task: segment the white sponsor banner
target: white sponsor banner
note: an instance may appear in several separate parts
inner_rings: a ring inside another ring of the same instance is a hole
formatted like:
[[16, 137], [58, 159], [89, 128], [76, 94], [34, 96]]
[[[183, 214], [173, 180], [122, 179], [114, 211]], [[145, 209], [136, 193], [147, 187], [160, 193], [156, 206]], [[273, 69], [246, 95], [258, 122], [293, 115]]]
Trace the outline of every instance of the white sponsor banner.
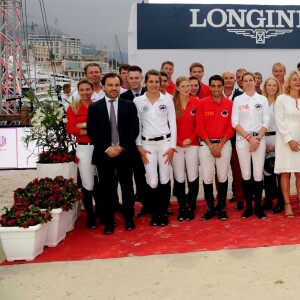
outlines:
[[17, 132], [16, 128], [0, 128], [0, 168], [17, 168], [17, 151], [16, 144]]
[[8, 128], [4, 127], [0, 129], [0, 169], [7, 169], [36, 168], [36, 162], [37, 158], [36, 155], [30, 155], [33, 153], [38, 154], [38, 150], [34, 143], [31, 143], [28, 150], [25, 146], [22, 138], [26, 135], [25, 128]]

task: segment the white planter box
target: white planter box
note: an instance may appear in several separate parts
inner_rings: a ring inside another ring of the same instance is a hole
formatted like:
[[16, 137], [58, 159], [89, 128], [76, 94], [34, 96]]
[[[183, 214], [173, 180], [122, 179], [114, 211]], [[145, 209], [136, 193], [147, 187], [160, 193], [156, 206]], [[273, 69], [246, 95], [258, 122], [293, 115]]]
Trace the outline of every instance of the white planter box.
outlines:
[[56, 209], [52, 209], [51, 211], [52, 219], [49, 223], [49, 227], [46, 242], [46, 246], [53, 247], [57, 246], [59, 242], [63, 240], [66, 236], [66, 234], [68, 227], [70, 223], [68, 215], [68, 214], [69, 213], [64, 211], [60, 208]]
[[67, 218], [66, 223], [67, 221], [67, 227], [66, 231], [68, 232], [74, 229], [75, 221], [75, 213], [76, 209], [74, 205], [73, 208], [74, 209], [65, 212], [66, 218]]
[[77, 164], [73, 162], [69, 162], [71, 163], [56, 163], [50, 164], [36, 163], [37, 169], [37, 178], [39, 179], [47, 177], [54, 179], [57, 176], [62, 176], [67, 179], [74, 178], [74, 182], [77, 183]]
[[46, 240], [49, 222], [45, 224], [40, 224], [26, 228], [14, 227], [0, 227], [0, 237], [3, 249], [5, 254], [8, 261], [20, 260], [24, 260], [29, 261], [34, 260], [38, 255], [42, 253]]

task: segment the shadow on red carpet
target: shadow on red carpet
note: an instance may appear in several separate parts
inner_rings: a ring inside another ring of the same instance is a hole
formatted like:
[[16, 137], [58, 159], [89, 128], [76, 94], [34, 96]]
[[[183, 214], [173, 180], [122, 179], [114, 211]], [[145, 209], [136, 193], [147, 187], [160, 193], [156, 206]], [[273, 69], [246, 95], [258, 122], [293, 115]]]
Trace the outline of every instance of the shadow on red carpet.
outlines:
[[[296, 205], [295, 196], [292, 200], [295, 216], [294, 220], [285, 217], [284, 213], [273, 215], [269, 212], [266, 219], [260, 220], [255, 216], [245, 219], [241, 219], [241, 212], [234, 211], [234, 203], [227, 203], [228, 220], [224, 221], [214, 218], [208, 221], [200, 221], [200, 216], [206, 212], [206, 205], [204, 201], [197, 201], [197, 211], [195, 220], [187, 222], [178, 222], [176, 216], [170, 217], [170, 224], [166, 227], [149, 227], [150, 215], [135, 220], [136, 229], [129, 232], [124, 230], [124, 221], [119, 213], [116, 217], [117, 223], [114, 234], [107, 236], [103, 235], [103, 225], [94, 230], [85, 229], [86, 213], [82, 212], [76, 223], [73, 231], [69, 232], [64, 240], [55, 247], [45, 247], [44, 252], [31, 262], [17, 261], [11, 263], [4, 261], [1, 265], [48, 262], [55, 261], [87, 260], [94, 259], [114, 258], [163, 254], [169, 254], [228, 249], [253, 248], [259, 247], [300, 244], [300, 213]], [[177, 213], [177, 204], [173, 201], [171, 210]], [[137, 210], [141, 207], [137, 205]]]

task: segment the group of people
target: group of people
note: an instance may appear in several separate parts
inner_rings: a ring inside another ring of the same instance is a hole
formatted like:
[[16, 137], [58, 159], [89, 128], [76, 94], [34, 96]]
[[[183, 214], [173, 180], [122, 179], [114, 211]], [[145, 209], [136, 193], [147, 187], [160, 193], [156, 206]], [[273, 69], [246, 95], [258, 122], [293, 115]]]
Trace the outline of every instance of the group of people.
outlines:
[[[139, 217], [151, 213], [150, 226], [166, 226], [169, 222], [169, 209], [171, 194], [171, 181], [174, 181], [173, 194], [177, 197], [179, 208], [177, 221], [189, 221], [195, 219], [196, 201], [199, 189], [199, 164], [201, 167], [201, 174], [207, 210], [200, 220], [208, 220], [216, 216], [221, 220], [227, 220], [226, 205], [228, 186], [228, 174], [231, 166], [233, 181], [233, 198], [229, 201], [236, 201], [235, 210], [244, 210], [241, 218], [247, 218], [254, 214], [261, 219], [266, 217], [265, 210], [270, 210], [274, 213], [284, 212], [289, 219], [294, 217], [290, 201], [290, 173], [295, 172], [298, 200], [300, 198], [300, 74], [296, 71], [292, 72], [285, 81], [285, 67], [280, 62], [273, 65], [273, 77], [268, 78], [261, 89], [262, 76], [259, 72], [253, 73], [241, 68], [235, 72], [226, 71], [221, 75], [210, 76], [208, 85], [203, 83], [204, 67], [199, 63], [193, 63], [190, 67], [189, 77], [181, 76], [173, 83], [174, 63], [166, 60], [162, 65], [160, 71], [150, 69], [143, 78], [141, 67], [125, 65], [120, 67], [119, 74], [109, 73], [103, 76], [99, 65], [93, 63], [85, 67], [85, 78], [79, 81], [77, 91], [73, 95], [74, 101], [67, 109], [67, 131], [76, 137], [78, 165], [82, 182], [83, 200], [87, 216], [87, 228], [96, 228], [97, 218], [104, 227], [104, 234], [113, 234], [115, 226], [115, 212], [120, 206], [117, 190], [120, 183], [122, 195], [122, 209], [126, 230], [135, 230], [134, 215], [134, 204], [136, 200], [142, 203], [142, 209], [135, 215]], [[266, 161], [272, 162], [275, 158], [275, 169], [264, 167]], [[264, 203], [261, 204], [263, 189], [265, 189]], [[213, 186], [214, 180], [217, 192], [215, 197]], [[277, 205], [273, 208], [273, 199], [277, 199]], [[93, 198], [96, 204], [94, 211]]]

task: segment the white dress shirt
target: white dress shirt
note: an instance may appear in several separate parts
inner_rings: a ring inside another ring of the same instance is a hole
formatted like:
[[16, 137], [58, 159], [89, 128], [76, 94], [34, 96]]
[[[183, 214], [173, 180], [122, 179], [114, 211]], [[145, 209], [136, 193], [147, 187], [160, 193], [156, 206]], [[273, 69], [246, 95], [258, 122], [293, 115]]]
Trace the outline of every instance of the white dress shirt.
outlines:
[[163, 136], [171, 133], [171, 147], [176, 148], [177, 135], [176, 124], [176, 115], [174, 106], [173, 101], [171, 98], [160, 93], [159, 99], [152, 104], [147, 97], [147, 91], [145, 94], [135, 98], [134, 102], [136, 105], [140, 122], [140, 132], [136, 142], [137, 145], [142, 145], [142, 136], [146, 138], [153, 138]]
[[262, 126], [268, 129], [270, 121], [270, 113], [268, 101], [266, 97], [256, 93], [251, 97], [245, 93], [236, 97], [233, 103], [232, 114], [232, 125], [234, 129], [239, 123], [243, 129], [247, 132], [259, 132]]

